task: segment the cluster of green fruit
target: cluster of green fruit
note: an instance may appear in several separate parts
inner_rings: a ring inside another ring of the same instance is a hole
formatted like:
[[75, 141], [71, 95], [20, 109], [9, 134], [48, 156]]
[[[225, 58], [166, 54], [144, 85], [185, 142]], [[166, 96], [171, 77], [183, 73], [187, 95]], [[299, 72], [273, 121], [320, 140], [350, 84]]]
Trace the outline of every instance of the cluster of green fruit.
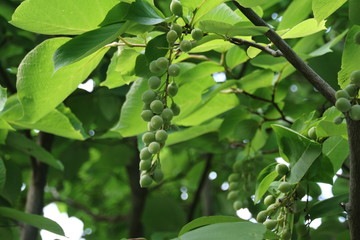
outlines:
[[284, 164], [278, 164], [276, 167], [277, 174], [281, 177], [280, 182], [278, 182], [277, 189], [268, 195], [264, 199], [264, 203], [267, 207], [267, 209], [259, 212], [256, 219], [259, 223], [263, 223], [267, 229], [276, 231], [275, 232], [279, 235], [279, 239], [283, 240], [287, 240], [291, 239], [292, 233], [290, 226], [292, 226], [291, 219], [290, 215], [300, 210], [296, 208], [296, 200], [301, 199], [305, 194], [304, 189], [298, 184], [291, 184], [286, 181], [286, 176], [289, 172], [289, 168]]
[[[355, 71], [351, 73], [350, 78], [350, 84], [348, 85], [343, 89], [336, 92], [336, 100], [337, 98], [335, 105], [338, 110], [345, 114], [349, 114], [350, 118], [355, 121], [356, 121], [360, 120], [360, 106], [357, 102], [357, 98], [360, 86], [360, 71]], [[334, 124], [338, 124], [342, 123], [343, 119], [343, 117], [338, 117], [334, 119]]]

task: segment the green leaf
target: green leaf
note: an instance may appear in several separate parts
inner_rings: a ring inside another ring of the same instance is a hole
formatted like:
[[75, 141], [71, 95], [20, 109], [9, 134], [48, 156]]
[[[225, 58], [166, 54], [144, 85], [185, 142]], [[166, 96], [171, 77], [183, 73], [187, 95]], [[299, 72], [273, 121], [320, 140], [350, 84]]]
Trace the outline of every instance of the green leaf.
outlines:
[[338, 35], [338, 36], [314, 51], [312, 51], [309, 55], [309, 56], [314, 57], [323, 55], [330, 52], [334, 52], [330, 49], [342, 40], [346, 35], [348, 31], [349, 30], [345, 30], [345, 31]]
[[192, 20], [194, 24], [199, 21], [200, 18], [202, 17], [211, 10], [216, 7], [222, 3], [226, 1], [227, 0], [219, 0], [205, 1], [203, 0], [201, 4], [198, 8]]
[[209, 123], [208, 123], [201, 125], [190, 127], [183, 130], [174, 132], [170, 134], [166, 142], [166, 146], [168, 146], [182, 142], [192, 139], [207, 133], [212, 132], [218, 131], [219, 127], [220, 127], [223, 120], [219, 119], [214, 119], [214, 120]]
[[312, 3], [312, 8], [315, 19], [320, 22], [322, 20], [327, 18], [328, 17], [344, 4], [347, 1], [345, 0], [313, 0]]
[[54, 51], [70, 39], [67, 38], [53, 38], [43, 42], [34, 49], [28, 53], [19, 66], [17, 77], [17, 83], [18, 97], [23, 107], [24, 112], [23, 121], [34, 122], [43, 117], [50, 112], [75, 90], [82, 81], [86, 79], [93, 70], [98, 64], [108, 49], [102, 49], [83, 59], [75, 63], [59, 69], [55, 74], [52, 59]]
[[268, 189], [271, 183], [275, 180], [278, 175], [279, 174], [275, 171], [274, 171], [270, 173], [265, 177], [263, 179], [260, 183], [256, 190], [255, 195], [255, 202], [258, 202], [266, 192]]
[[349, 195], [347, 194], [342, 194], [319, 202], [315, 204], [309, 209], [310, 219], [323, 218], [321, 217], [335, 216], [340, 214], [344, 212], [344, 210], [342, 206], [341, 207], [341, 203], [345, 203], [348, 201]]
[[9, 132], [6, 143], [17, 150], [30, 155], [34, 157], [40, 161], [45, 163], [59, 170], [63, 170], [64, 168], [61, 162], [53, 157], [50, 153], [40, 146], [38, 145], [33, 141], [27, 138], [21, 134], [13, 132]]
[[1, 157], [0, 160], [0, 194], [2, 193], [6, 180], [6, 168], [2, 159]]
[[55, 71], [65, 66], [69, 65], [82, 59], [102, 48], [107, 44], [111, 42], [124, 32], [127, 24], [115, 24], [107, 26], [87, 32], [76, 37], [67, 42], [55, 51], [53, 58], [54, 63]]
[[248, 92], [249, 93], [254, 93], [257, 89], [271, 86], [273, 81], [274, 73], [270, 71], [266, 70], [256, 70], [251, 73], [245, 76], [238, 81], [240, 84], [242, 89]]
[[262, 35], [269, 30], [267, 27], [261, 27], [255, 26], [248, 22], [241, 22], [234, 25], [229, 24], [225, 22], [216, 21], [210, 20], [203, 20], [205, 21], [200, 21], [200, 23], [199, 28], [204, 32], [220, 34], [232, 37], [233, 36], [253, 36]]
[[291, 183], [295, 183], [301, 180], [304, 175], [306, 174], [310, 167], [316, 159], [321, 153], [321, 145], [288, 128], [284, 127], [280, 125], [272, 125], [273, 128], [276, 134], [280, 152], [281, 156], [292, 165], [290, 178], [289, 181]]
[[263, 4], [269, 1], [267, 0], [235, 0], [243, 6], [243, 7], [250, 8], [255, 7]]
[[316, 19], [311, 18], [313, 19], [308, 19], [298, 24], [292, 28], [287, 32], [281, 36], [284, 39], [298, 38], [310, 35], [326, 29], [325, 22], [326, 21], [321, 21], [319, 24]]
[[154, 9], [148, 2], [139, 0], [136, 0], [136, 2], [133, 2], [130, 7], [129, 11], [126, 17], [127, 20], [129, 20], [145, 25], [155, 25], [160, 23], [164, 21], [166, 19], [164, 19], [160, 16], [158, 14]]
[[206, 216], [195, 219], [184, 226], [183, 226], [178, 235], [179, 237], [187, 232], [188, 232], [194, 229], [208, 225], [217, 223], [234, 222], [240, 222], [245, 221], [237, 217], [229, 216]]
[[147, 81], [146, 79], [137, 79], [132, 85], [126, 96], [126, 100], [122, 107], [119, 121], [116, 125], [112, 130], [120, 133], [124, 137], [134, 136], [145, 131], [147, 128], [146, 122], [142, 120], [140, 116], [142, 111], [142, 106], [143, 104], [141, 100], [142, 93], [148, 90]]
[[52, 0], [50, 4], [48, 0], [27, 0], [22, 2], [13, 15], [10, 23], [17, 27], [21, 28], [25, 30], [42, 34], [55, 35], [77, 35], [97, 28], [98, 26], [105, 17], [108, 11], [119, 2], [116, 0], [79, 0], [75, 1], [71, 0]]
[[169, 46], [166, 38], [166, 34], [163, 34], [156, 37], [149, 41], [146, 47], [145, 52], [146, 59], [150, 62], [153, 60], [156, 60], [157, 58], [165, 56], [168, 51], [168, 46]]
[[291, 3], [287, 8], [283, 15], [278, 27], [277, 30], [288, 29], [293, 27], [305, 19], [307, 19], [312, 10], [311, 8], [312, 4], [312, 0], [295, 0], [291, 2]]
[[339, 136], [334, 136], [334, 137], [327, 138], [323, 144], [322, 149], [323, 154], [325, 154], [330, 160], [333, 166], [334, 170], [334, 172], [337, 172], [341, 167], [343, 163], [348, 156], [349, 154], [349, 150], [348, 141], [343, 138]]
[[39, 215], [25, 213], [11, 208], [4, 207], [0, 207], [0, 216], [16, 220], [17, 221], [23, 222], [33, 226], [37, 228], [46, 230], [59, 235], [64, 236], [64, 232], [62, 228], [55, 222], [54, 221]]
[[249, 59], [244, 50], [238, 46], [234, 46], [228, 50], [226, 54], [225, 61], [227, 66], [232, 69], [233, 68], [240, 64], [245, 62]]
[[[213, 224], [199, 228], [181, 235], [178, 239], [181, 240], [200, 240], [198, 239], [215, 240], [223, 239], [230, 240], [262, 240], [265, 232], [266, 232], [266, 228], [263, 224], [259, 224], [247, 222], [237, 222], [235, 223], [219, 223]], [[241, 238], [238, 237], [241, 236]]]
[[[0, 192], [0, 196], [5, 199], [10, 203], [14, 205], [15, 205], [18, 199], [21, 194], [21, 188], [23, 183], [22, 172], [22, 171], [17, 164], [13, 161], [5, 161], [2, 163], [4, 163], [6, 170], [6, 176], [5, 183], [3, 187], [2, 192]], [[9, 156], [14, 156], [11, 152]], [[6, 150], [10, 148], [7, 145]]]
[[110, 25], [115, 23], [119, 23], [123, 21], [127, 15], [130, 7], [130, 5], [129, 3], [121, 2], [119, 3], [109, 10], [105, 18], [99, 25], [99, 26], [103, 26]]
[[346, 38], [345, 45], [343, 52], [342, 57], [341, 71], [338, 74], [338, 84], [339, 84], [342, 89], [350, 83], [349, 75], [354, 71], [359, 70], [360, 60], [358, 56], [359, 56], [360, 52], [360, 45], [359, 45], [354, 42], [354, 35], [360, 31], [360, 26], [354, 25], [350, 30]]
[[218, 6], [214, 8], [207, 13], [202, 17], [198, 21], [211, 20], [220, 22], [224, 22], [232, 25], [238, 23], [242, 21], [242, 18], [227, 5], [228, 4], [223, 3]]
[[357, 0], [349, 0], [349, 18], [352, 23], [358, 25], [360, 25], [360, 17], [358, 13], [358, 12], [360, 8], [360, 2]]
[[0, 112], [4, 109], [5, 103], [7, 99], [7, 92], [6, 88], [4, 88], [0, 86]]

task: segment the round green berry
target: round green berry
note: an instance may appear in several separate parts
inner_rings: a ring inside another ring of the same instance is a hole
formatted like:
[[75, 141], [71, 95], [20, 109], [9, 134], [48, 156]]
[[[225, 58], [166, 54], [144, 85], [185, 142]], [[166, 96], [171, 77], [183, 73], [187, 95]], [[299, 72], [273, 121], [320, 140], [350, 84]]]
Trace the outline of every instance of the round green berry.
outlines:
[[179, 65], [175, 64], [171, 64], [168, 69], [168, 73], [169, 75], [174, 77], [178, 76], [180, 72], [180, 68]]
[[170, 9], [173, 14], [177, 16], [182, 16], [183, 14], [182, 6], [180, 2], [181, 1], [176, 0], [172, 0], [171, 4], [170, 5]]
[[140, 179], [140, 186], [143, 188], [149, 187], [152, 184], [153, 180], [148, 174], [145, 174], [141, 176]]
[[155, 134], [152, 132], [146, 132], [144, 135], [143, 133], [142, 140], [143, 141], [145, 145], [149, 145], [151, 142], [155, 141], [156, 137], [155, 139]]
[[154, 115], [156, 116], [153, 116], [150, 122], [150, 126], [151, 125], [153, 129], [159, 129], [163, 124], [163, 119], [158, 115]]
[[154, 128], [151, 124], [151, 120], [149, 123], [148, 121], [147, 128], [148, 126], [148, 131], [155, 131], [159, 128]]
[[229, 175], [228, 180], [230, 182], [234, 182], [240, 180], [240, 174], [236, 173], [233, 173]]
[[239, 194], [239, 192], [237, 191], [230, 191], [227, 196], [228, 201], [229, 200], [233, 200], [237, 199], [237, 198]]
[[277, 164], [275, 169], [279, 176], [283, 176], [287, 174], [289, 170], [289, 168], [284, 164]]
[[277, 221], [276, 220], [268, 219], [264, 222], [263, 223], [266, 227], [267, 229], [271, 230], [275, 228], [277, 224]]
[[335, 94], [336, 99], [343, 98], [350, 99], [350, 97], [347, 91], [343, 90], [338, 90]]
[[159, 77], [155, 76], [151, 76], [148, 80], [148, 85], [150, 89], [155, 89], [159, 88], [160, 84], [161, 86], [161, 81]]
[[178, 35], [176, 31], [174, 30], [170, 30], [167, 34], [166, 36], [167, 40], [167, 42], [171, 45], [173, 45], [177, 39], [178, 37]]
[[343, 89], [348, 93], [348, 95], [351, 97], [356, 97], [358, 93], [359, 87], [354, 84], [350, 84], [348, 85]]
[[151, 160], [141, 160], [139, 164], [139, 170], [146, 171], [148, 171], [151, 167]]
[[256, 222], [262, 223], [266, 220], [268, 215], [267, 216], [267, 211], [260, 211], [257, 215], [256, 220], [258, 221]]
[[354, 36], [354, 40], [355, 44], [356, 44], [360, 45], [360, 32], [357, 32]]
[[291, 184], [287, 182], [283, 182], [278, 186], [278, 190], [283, 193], [286, 193], [290, 191], [291, 189]]
[[316, 127], [311, 127], [308, 131], [308, 136], [311, 140], [312, 139], [316, 140], [317, 137], [316, 132]]
[[158, 68], [162, 70], [166, 70], [169, 64], [169, 60], [168, 59], [164, 57], [161, 57], [157, 59], [156, 62]]
[[141, 114], [142, 119], [147, 122], [149, 122], [153, 116], [153, 112], [150, 110], [143, 110]]
[[238, 200], [239, 201], [235, 201], [233, 204], [233, 208], [236, 210], [238, 210], [242, 208], [243, 206], [242, 202]]
[[164, 105], [162, 101], [158, 100], [155, 100], [151, 102], [150, 107], [151, 111], [156, 114], [160, 114], [163, 110], [164, 109]]
[[169, 84], [167, 88], [167, 92], [170, 97], [172, 97], [176, 96], [176, 95], [178, 91], [178, 87], [175, 82], [173, 82]]
[[343, 121], [343, 117], [337, 117], [334, 119], [334, 123], [337, 125], [341, 124]]
[[358, 71], [353, 71], [350, 75], [350, 81], [351, 83], [356, 85], [356, 86], [360, 87], [360, 70], [356, 70]]
[[198, 41], [202, 39], [203, 38], [203, 34], [202, 30], [198, 29], [194, 29], [191, 31], [191, 35], [194, 40]]
[[162, 70], [157, 66], [155, 59], [154, 61], [150, 62], [149, 66], [149, 70], [153, 73], [158, 73]]
[[173, 23], [170, 29], [175, 31], [177, 33], [178, 37], [180, 37], [182, 33], [183, 29], [182, 28], [179, 24], [175, 23]]
[[160, 150], [160, 144], [157, 142], [151, 142], [148, 147], [149, 152], [153, 154], [157, 154]]
[[175, 104], [177, 103], [172, 103], [171, 107], [170, 107], [173, 112], [174, 116], [178, 116], [180, 113], [180, 109], [179, 105]]
[[192, 49], [192, 45], [191, 41], [187, 40], [183, 40], [183, 42], [182, 40], [179, 47], [182, 52], [188, 52]]
[[150, 150], [146, 147], [144, 148], [140, 151], [140, 159], [143, 160], [147, 160], [151, 159], [152, 155], [149, 151]]
[[166, 108], [162, 111], [161, 116], [162, 117], [164, 121], [170, 121], [173, 117], [174, 116], [173, 112], [170, 108]]
[[159, 142], [163, 142], [166, 141], [166, 140], [168, 136], [167, 132], [164, 130], [158, 130], [157, 132], [156, 130], [155, 136], [155, 140]]
[[266, 211], [269, 213], [271, 213], [279, 207], [279, 204], [275, 203], [272, 203], [274, 204], [270, 204], [267, 208]]
[[269, 206], [274, 203], [275, 203], [275, 197], [273, 195], [270, 195], [266, 196], [264, 200], [264, 204], [267, 206]]
[[161, 169], [158, 168], [154, 170], [153, 174], [153, 178], [155, 182], [161, 182], [163, 180], [164, 176], [164, 174]]
[[356, 121], [360, 120], [360, 105], [353, 105], [350, 110], [349, 114], [352, 120]]
[[151, 90], [149, 90], [145, 91], [142, 95], [142, 100], [145, 104], [146, 103], [150, 104], [156, 97], [156, 92]]
[[340, 98], [336, 100], [335, 106], [339, 111], [344, 112], [348, 112], [350, 110], [351, 106], [351, 104], [349, 100], [344, 98]]
[[235, 182], [231, 182], [229, 186], [229, 190], [232, 190], [230, 191], [234, 190], [238, 190], [240, 186], [239, 183]]

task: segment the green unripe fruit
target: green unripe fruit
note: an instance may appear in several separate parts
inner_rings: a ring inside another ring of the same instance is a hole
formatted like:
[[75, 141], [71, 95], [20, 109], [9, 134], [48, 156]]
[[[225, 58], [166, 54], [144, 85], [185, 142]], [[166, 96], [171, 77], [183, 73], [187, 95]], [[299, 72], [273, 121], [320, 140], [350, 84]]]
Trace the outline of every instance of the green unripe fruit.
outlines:
[[290, 191], [291, 189], [291, 184], [287, 182], [283, 182], [278, 186], [278, 190], [283, 193], [286, 193]]
[[229, 200], [233, 200], [237, 199], [239, 192], [237, 191], [230, 191], [227, 196], [228, 201]]
[[240, 180], [240, 174], [234, 173], [233, 173], [229, 175], [228, 180], [230, 182], [234, 182]]
[[242, 208], [243, 206], [242, 202], [240, 201], [235, 201], [233, 204], [233, 208], [236, 210], [238, 210]]
[[149, 122], [153, 116], [153, 114], [151, 110], [143, 110], [141, 114], [142, 119], [147, 122]]
[[277, 164], [276, 168], [275, 169], [279, 176], [283, 176], [287, 174], [289, 170], [289, 168], [284, 164]]
[[305, 196], [306, 192], [305, 188], [300, 185], [300, 186], [297, 187], [296, 192], [296, 196], [300, 199], [301, 199]]
[[191, 41], [187, 40], [183, 40], [182, 42], [181, 40], [180, 47], [179, 45], [180, 50], [184, 52], [188, 52], [192, 49], [192, 45]]
[[173, 45], [177, 39], [178, 37], [178, 35], [176, 31], [174, 30], [170, 30], [167, 34], [166, 39], [167, 37], [167, 42], [171, 45]]
[[145, 110], [150, 110], [150, 105], [151, 101], [148, 103], [144, 103], [142, 109]]
[[360, 32], [357, 32], [354, 36], [354, 40], [355, 44], [356, 44], [360, 45]]
[[182, 16], [183, 14], [182, 6], [180, 2], [177, 0], [172, 0], [172, 1], [170, 5], [170, 9], [173, 14], [177, 16]]
[[153, 154], [157, 154], [160, 150], [160, 144], [157, 142], [153, 142], [149, 144], [148, 148], [149, 152]]
[[265, 222], [265, 221], [267, 217], [267, 211], [260, 211], [257, 215], [256, 219], [257, 221], [257, 222], [261, 223]]
[[164, 175], [161, 169], [155, 169], [153, 173], [153, 178], [155, 182], [159, 182], [163, 180], [164, 176]]
[[173, 111], [174, 116], [178, 116], [180, 113], [180, 107], [175, 103], [174, 102], [171, 106], [171, 110]]
[[335, 94], [336, 99], [343, 98], [350, 99], [350, 97], [347, 91], [343, 90], [338, 90]]
[[291, 238], [291, 231], [289, 229], [285, 229], [285, 231], [284, 229], [280, 236], [280, 240], [290, 240]]
[[178, 91], [178, 85], [177, 87], [176, 83], [173, 82], [169, 84], [167, 88], [167, 92], [170, 97], [172, 97], [176, 96], [176, 95]]
[[146, 103], [150, 104], [156, 97], [156, 92], [151, 90], [149, 90], [145, 91], [142, 95], [142, 100], [145, 104]]
[[168, 59], [164, 57], [161, 57], [157, 59], [156, 62], [158, 68], [162, 70], [166, 70], [169, 64], [169, 60]]
[[148, 85], [150, 89], [155, 89], [159, 88], [160, 84], [161, 86], [161, 81], [159, 77], [155, 76], [151, 76], [148, 80]]
[[143, 133], [142, 140], [143, 141], [145, 145], [149, 145], [151, 142], [155, 141], [155, 134], [152, 132], [146, 132], [144, 135]]
[[151, 120], [149, 123], [148, 121], [147, 128], [148, 126], [148, 131], [154, 131], [158, 130], [158, 128], [154, 128], [151, 124]]
[[149, 66], [149, 70], [153, 73], [158, 73], [162, 70], [157, 66], [155, 59], [154, 61], [150, 62]]
[[175, 23], [173, 23], [170, 29], [175, 31], [177, 33], [178, 37], [180, 37], [182, 33], [183, 29], [182, 28], [179, 24]]
[[356, 70], [358, 71], [353, 71], [350, 75], [350, 81], [351, 83], [356, 85], [356, 86], [360, 87], [360, 70]]
[[162, 101], [158, 100], [155, 100], [151, 102], [150, 107], [151, 111], [156, 114], [160, 114], [163, 110], [164, 109], [164, 105], [163, 105]]
[[268, 213], [271, 213], [279, 207], [279, 204], [275, 203], [271, 204], [270, 204], [266, 210]]
[[153, 116], [150, 122], [152, 128], [155, 129], [159, 129], [163, 124], [163, 119], [158, 115], [154, 115], [156, 116]]
[[265, 225], [267, 229], [272, 230], [276, 227], [277, 223], [277, 222], [276, 220], [268, 219], [263, 223]]
[[308, 135], [310, 139], [312, 139], [316, 140], [317, 137], [316, 132], [316, 127], [311, 127], [308, 131]]
[[145, 174], [141, 176], [140, 179], [140, 186], [143, 188], [149, 187], [152, 184], [153, 180], [149, 175]]
[[230, 191], [234, 190], [238, 190], [240, 186], [239, 187], [239, 183], [235, 182], [231, 182], [229, 186], [229, 190], [232, 190]]
[[166, 141], [166, 140], [168, 136], [167, 132], [164, 130], [158, 130], [155, 134], [155, 140], [159, 142], [163, 142]]
[[175, 64], [171, 64], [168, 69], [168, 73], [169, 75], [174, 77], [178, 76], [180, 72], [180, 68], [179, 65]]
[[348, 85], [343, 89], [348, 93], [348, 95], [351, 97], [356, 97], [358, 93], [359, 88], [354, 84], [350, 84]]
[[203, 34], [202, 30], [198, 29], [194, 29], [191, 31], [191, 35], [194, 40], [198, 41], [202, 39], [203, 38]]
[[147, 160], [151, 159], [152, 155], [149, 151], [147, 147], [143, 148], [140, 152], [140, 159], [143, 160]]
[[343, 121], [343, 117], [337, 117], [334, 119], [334, 123], [337, 125], [341, 124]]
[[166, 108], [162, 111], [161, 116], [162, 117], [164, 121], [169, 121], [173, 118], [173, 114], [174, 115], [172, 110], [170, 108]]
[[339, 111], [344, 112], [348, 112], [350, 110], [351, 106], [351, 104], [349, 100], [344, 98], [341, 98], [336, 101], [335, 106]]
[[265, 205], [269, 206], [274, 203], [275, 203], [275, 199], [276, 200], [274, 196], [273, 195], [269, 195], [265, 197], [264, 202]]
[[353, 105], [350, 110], [349, 114], [352, 120], [356, 121], [360, 120], [360, 105]]
[[139, 164], [139, 170], [146, 171], [148, 171], [151, 167], [151, 160], [141, 160]]

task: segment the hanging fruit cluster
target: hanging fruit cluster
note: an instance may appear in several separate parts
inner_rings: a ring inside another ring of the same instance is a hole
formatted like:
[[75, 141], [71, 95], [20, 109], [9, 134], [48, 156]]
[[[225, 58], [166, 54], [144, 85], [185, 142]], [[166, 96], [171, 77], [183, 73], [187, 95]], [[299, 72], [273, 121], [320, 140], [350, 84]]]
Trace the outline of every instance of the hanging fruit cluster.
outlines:
[[[178, 94], [178, 88], [175, 79], [180, 73], [180, 66], [173, 62], [175, 53], [188, 52], [192, 49], [192, 41], [184, 40], [183, 27], [176, 23], [177, 17], [171, 25], [169, 30], [166, 35], [169, 50], [166, 57], [161, 57], [149, 63], [149, 69], [152, 74], [148, 79], [148, 84], [149, 90], [145, 91], [142, 96], [143, 106], [143, 110], [141, 114], [141, 118], [148, 123], [148, 131], [141, 137], [145, 147], [140, 151], [140, 157], [139, 170], [141, 171], [140, 182], [141, 187], [149, 187], [154, 181], [159, 183], [163, 178], [163, 173], [161, 169], [160, 158], [160, 150], [163, 147], [168, 136], [167, 131], [171, 126], [171, 121], [173, 117], [180, 114], [180, 107], [175, 103], [173, 98]], [[179, 17], [182, 17], [182, 6], [179, 1], [173, 0], [169, 6], [173, 14]], [[200, 40], [203, 35], [201, 30], [197, 29], [193, 29], [191, 33], [194, 40]]]

